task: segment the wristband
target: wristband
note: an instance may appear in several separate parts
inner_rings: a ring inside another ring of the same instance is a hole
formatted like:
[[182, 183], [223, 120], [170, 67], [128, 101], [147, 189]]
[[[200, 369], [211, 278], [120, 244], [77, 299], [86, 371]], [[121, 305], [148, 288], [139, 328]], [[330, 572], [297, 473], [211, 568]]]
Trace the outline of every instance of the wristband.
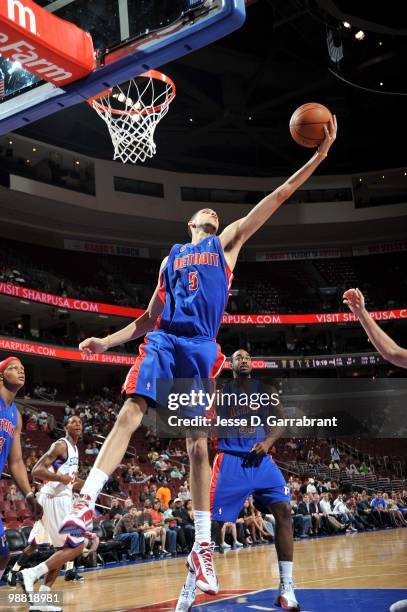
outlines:
[[326, 158], [328, 154], [325, 152], [319, 151], [318, 149], [317, 154], [317, 155], [323, 158]]
[[34, 494], [31, 490], [30, 492], [26, 494], [25, 499], [27, 500], [32, 497], [34, 497]]

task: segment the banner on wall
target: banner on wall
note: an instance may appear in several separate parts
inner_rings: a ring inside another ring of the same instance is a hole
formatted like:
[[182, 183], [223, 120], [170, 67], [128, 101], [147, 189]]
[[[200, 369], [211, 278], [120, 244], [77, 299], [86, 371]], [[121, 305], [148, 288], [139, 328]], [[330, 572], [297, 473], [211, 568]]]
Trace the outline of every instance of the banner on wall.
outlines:
[[[291, 314], [287, 315], [281, 314], [264, 314], [260, 315], [252, 314], [238, 314], [234, 315], [224, 314], [222, 320], [222, 325], [258, 325], [263, 326], [268, 325], [319, 324], [346, 323], [356, 322], [358, 318], [351, 312], [342, 312], [340, 313], [302, 314]], [[407, 318], [407, 308], [403, 309], [396, 309], [384, 311], [377, 311], [369, 313], [374, 320], [382, 321]]]
[[65, 348], [6, 337], [0, 337], [0, 350], [16, 353], [22, 353], [54, 359], [62, 360], [104, 364], [113, 365], [131, 366], [135, 361], [135, 357], [130, 355], [106, 353], [95, 355], [86, 355], [81, 351], [71, 348]]
[[98, 254], [142, 258], [148, 258], [150, 253], [148, 248], [142, 247], [137, 247], [126, 245], [111, 243], [78, 240], [72, 239], [64, 239], [64, 249], [66, 250], [81, 251], [89, 253]]
[[16, 285], [10, 283], [0, 282], [0, 293], [25, 300], [37, 302], [54, 307], [91, 313], [112, 315], [130, 318], [136, 318], [142, 315], [144, 310], [136, 308], [118, 306], [109, 304], [100, 303], [60, 296]]
[[288, 261], [312, 259], [341, 258], [342, 254], [340, 248], [316, 248], [314, 249], [290, 250], [279, 251], [261, 252], [256, 253], [256, 261]]
[[350, 249], [345, 247], [344, 249], [336, 248], [319, 248], [297, 249], [263, 252], [256, 253], [256, 261], [289, 261], [315, 259], [338, 258], [348, 256], [359, 256], [383, 254], [396, 252], [407, 251], [407, 241], [396, 241], [394, 242], [388, 242], [354, 246]]
[[[117, 316], [135, 319], [142, 315], [145, 310], [134, 308], [94, 302], [55, 295], [0, 281], [0, 293], [8, 296], [41, 303], [54, 307], [84, 312]], [[269, 325], [318, 324], [351, 323], [357, 320], [354, 314], [350, 312], [342, 312], [340, 313], [293, 314], [224, 314], [222, 318], [222, 325], [257, 325], [262, 326]], [[407, 308], [371, 312], [372, 319], [382, 321], [407, 318]]]
[[383, 254], [396, 252], [407, 251], [407, 241], [396, 241], [394, 242], [385, 243], [381, 243], [366, 245], [356, 246], [352, 247], [352, 252], [354, 256], [367, 255]]
[[[372, 366], [385, 363], [378, 353], [360, 353], [354, 354], [311, 356], [281, 357], [273, 358], [269, 357], [253, 359], [252, 364], [254, 369], [263, 370], [288, 370], [321, 369], [344, 367]], [[135, 361], [135, 356], [129, 355], [110, 353], [89, 356], [76, 349], [60, 347], [0, 336], [0, 351], [23, 354], [59, 360], [122, 366], [132, 366]], [[225, 360], [224, 369], [231, 369], [231, 360]]]

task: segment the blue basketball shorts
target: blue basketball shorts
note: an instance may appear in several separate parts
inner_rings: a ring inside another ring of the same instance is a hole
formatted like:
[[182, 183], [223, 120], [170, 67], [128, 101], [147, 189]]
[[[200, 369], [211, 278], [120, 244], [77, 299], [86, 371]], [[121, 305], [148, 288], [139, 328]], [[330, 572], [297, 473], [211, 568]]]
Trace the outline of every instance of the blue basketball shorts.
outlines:
[[3, 524], [1, 518], [0, 519], [0, 557], [8, 557], [9, 553], [9, 547], [4, 530]]
[[267, 512], [271, 504], [282, 502], [290, 502], [289, 489], [280, 470], [269, 455], [265, 455], [258, 466], [243, 467], [244, 457], [219, 452], [214, 459], [211, 479], [210, 496], [212, 520], [226, 522], [235, 522], [248, 496], [252, 495], [255, 506], [262, 512]]
[[[202, 389], [209, 391], [205, 382], [215, 378], [220, 374], [226, 357], [221, 353], [220, 347], [214, 340], [203, 338], [193, 338], [177, 336], [162, 330], [156, 330], [148, 333], [139, 348], [139, 353], [134, 364], [128, 373], [122, 388], [124, 396], [141, 396], [147, 399], [149, 406], [167, 406], [169, 393], [177, 390], [182, 392], [198, 391]], [[199, 407], [186, 409], [182, 413], [194, 415], [205, 414], [205, 407]]]

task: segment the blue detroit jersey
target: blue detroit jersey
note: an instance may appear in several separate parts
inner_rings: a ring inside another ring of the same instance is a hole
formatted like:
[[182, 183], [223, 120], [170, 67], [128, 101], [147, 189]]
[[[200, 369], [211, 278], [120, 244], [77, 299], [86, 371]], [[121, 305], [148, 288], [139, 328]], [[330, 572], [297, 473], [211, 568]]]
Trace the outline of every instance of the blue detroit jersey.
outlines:
[[[223, 405], [217, 405], [216, 410], [217, 416], [221, 418], [232, 418], [241, 420], [246, 419], [248, 424], [247, 426], [230, 426], [217, 428], [217, 437], [214, 441], [216, 446], [219, 451], [233, 452], [241, 454], [249, 453], [255, 443], [263, 441], [267, 437], [266, 418], [272, 413], [271, 406], [261, 406], [257, 408], [250, 407], [250, 402], [245, 406], [246, 395], [252, 395], [253, 400], [259, 399], [254, 394], [259, 395], [266, 392], [261, 381], [257, 380], [250, 380], [248, 385], [244, 390], [233, 381], [226, 383], [222, 390], [223, 401]], [[258, 416], [261, 420], [262, 424], [251, 426], [251, 416]], [[232, 394], [230, 402], [224, 394]], [[235, 396], [238, 401], [233, 401]]]
[[18, 420], [18, 410], [13, 402], [8, 409], [3, 399], [0, 396], [0, 478], [6, 463], [13, 440], [15, 432], [17, 428]]
[[209, 236], [196, 244], [174, 245], [170, 252], [167, 263], [162, 271], [160, 281], [160, 296], [164, 303], [164, 308], [158, 323], [158, 327], [175, 335], [190, 337], [200, 337], [215, 339], [226, 307], [232, 275], [227, 265], [219, 238], [215, 236]]

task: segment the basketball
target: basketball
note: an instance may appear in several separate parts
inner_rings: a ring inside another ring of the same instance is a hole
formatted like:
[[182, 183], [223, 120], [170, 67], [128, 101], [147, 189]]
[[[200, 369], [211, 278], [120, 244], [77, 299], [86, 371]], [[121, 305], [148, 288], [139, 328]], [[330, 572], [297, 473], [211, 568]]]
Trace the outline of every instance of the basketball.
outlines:
[[302, 146], [310, 148], [319, 146], [325, 137], [324, 126], [332, 119], [332, 115], [328, 108], [321, 104], [312, 102], [303, 105], [296, 109], [290, 120], [290, 132], [296, 143]]

